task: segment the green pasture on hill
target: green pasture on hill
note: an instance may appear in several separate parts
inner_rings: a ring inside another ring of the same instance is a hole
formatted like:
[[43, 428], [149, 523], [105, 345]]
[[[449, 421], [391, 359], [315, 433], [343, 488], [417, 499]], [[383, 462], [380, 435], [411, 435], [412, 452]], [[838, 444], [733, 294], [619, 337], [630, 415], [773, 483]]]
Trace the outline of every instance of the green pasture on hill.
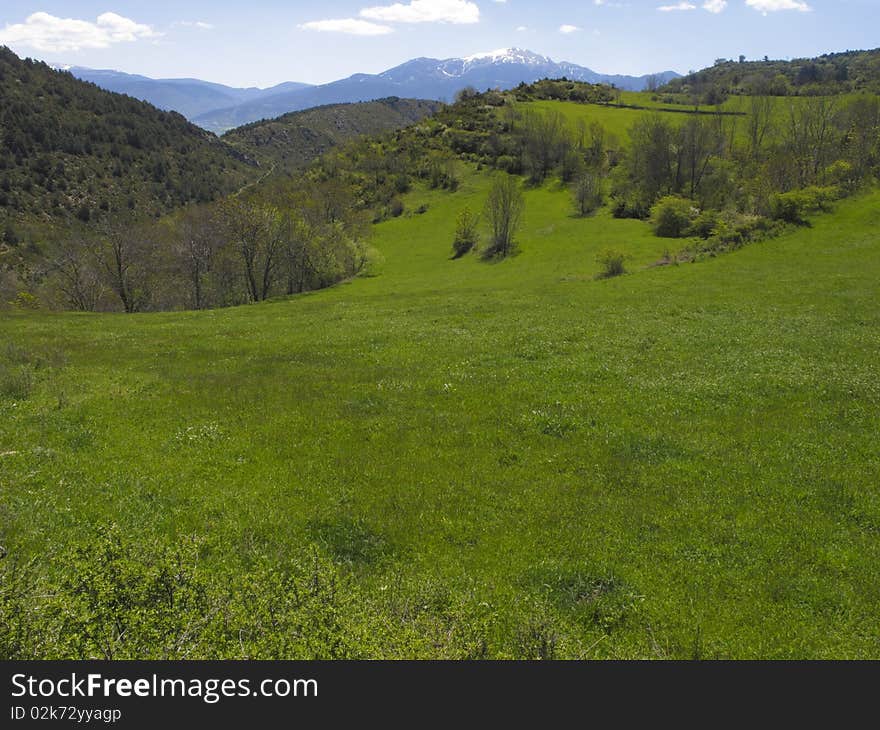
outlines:
[[[488, 179], [469, 172], [457, 194], [417, 190], [406, 197], [406, 214], [376, 227], [368, 274], [331, 290], [231, 310], [126, 316], [22, 313], [0, 315], [0, 532], [6, 569], [29, 562], [41, 596], [64, 597], [75, 548], [94, 544], [96, 530], [115, 524], [122, 546], [172, 546], [191, 536], [203, 541], [197, 571], [229, 585], [257, 564], [317, 559], [340, 576], [329, 644], [309, 649], [201, 643], [190, 656], [542, 657], [879, 658], [880, 594], [880, 192], [864, 193], [782, 237], [698, 264], [655, 266], [668, 246], [642, 222], [572, 216], [570, 194], [551, 185], [528, 191], [518, 254], [502, 262], [450, 258], [455, 218], [465, 204], [481, 211]], [[598, 281], [596, 255], [609, 247], [627, 253], [628, 276]], [[105, 604], [96, 599], [76, 616], [85, 635]], [[604, 121], [629, 112], [584, 106]], [[44, 642], [44, 656], [70, 653]]]

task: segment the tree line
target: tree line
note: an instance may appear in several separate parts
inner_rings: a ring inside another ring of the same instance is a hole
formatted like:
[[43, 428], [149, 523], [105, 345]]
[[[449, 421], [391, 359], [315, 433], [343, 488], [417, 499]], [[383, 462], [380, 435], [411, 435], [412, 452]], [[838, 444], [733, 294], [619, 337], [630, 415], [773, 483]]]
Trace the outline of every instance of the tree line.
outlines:
[[263, 301], [273, 296], [295, 294], [328, 286], [360, 272], [366, 263], [366, 228], [364, 218], [353, 209], [350, 190], [329, 180], [311, 184], [308, 189], [287, 187], [274, 197], [233, 197], [213, 206], [193, 206], [162, 222], [119, 220], [102, 225], [98, 233], [83, 233], [67, 240], [58, 255], [45, 264], [44, 287], [60, 307], [81, 311], [120, 310], [128, 313], [173, 309], [203, 309]]

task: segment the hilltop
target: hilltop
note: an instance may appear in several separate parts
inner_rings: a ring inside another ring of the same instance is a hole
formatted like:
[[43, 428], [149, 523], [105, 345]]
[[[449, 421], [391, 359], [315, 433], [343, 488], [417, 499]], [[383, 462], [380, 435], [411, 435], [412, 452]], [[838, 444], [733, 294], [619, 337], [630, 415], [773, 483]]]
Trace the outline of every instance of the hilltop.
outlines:
[[331, 105], [288, 114], [276, 119], [257, 122], [228, 132], [223, 136], [223, 140], [248, 156], [259, 161], [266, 169], [274, 167], [278, 173], [302, 168], [331, 149], [361, 136], [376, 135], [406, 127], [435, 113], [442, 105], [438, 102], [408, 99], [391, 98], [372, 102]]

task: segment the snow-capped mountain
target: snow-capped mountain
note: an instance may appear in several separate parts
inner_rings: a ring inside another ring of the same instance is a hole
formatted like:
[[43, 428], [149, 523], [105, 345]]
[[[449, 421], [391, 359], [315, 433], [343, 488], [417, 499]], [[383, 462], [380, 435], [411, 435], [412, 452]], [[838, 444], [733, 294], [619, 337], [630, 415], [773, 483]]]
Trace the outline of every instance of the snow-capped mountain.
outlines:
[[[241, 104], [231, 108], [198, 116], [193, 121], [209, 130], [220, 132], [254, 121], [326, 104], [367, 101], [393, 96], [446, 101], [451, 101], [457, 92], [469, 86], [482, 90], [490, 88], [510, 89], [523, 82], [530, 83], [545, 78], [565, 78], [592, 83], [609, 83], [626, 90], [644, 90], [650, 76], [636, 77], [599, 74], [588, 68], [565, 62], [560, 63], [531, 51], [515, 48], [509, 48], [460, 58], [441, 59], [417, 58], [376, 75], [358, 74], [339, 81]], [[674, 72], [669, 71], [653, 75], [662, 83], [680, 75]]]

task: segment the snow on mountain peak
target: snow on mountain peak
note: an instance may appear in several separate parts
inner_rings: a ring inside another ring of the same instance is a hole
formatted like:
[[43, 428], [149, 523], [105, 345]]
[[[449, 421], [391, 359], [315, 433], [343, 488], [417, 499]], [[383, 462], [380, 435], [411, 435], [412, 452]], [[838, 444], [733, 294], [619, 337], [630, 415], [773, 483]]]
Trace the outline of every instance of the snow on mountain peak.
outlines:
[[467, 64], [472, 64], [481, 61], [488, 61], [492, 63], [510, 63], [528, 65], [535, 65], [551, 63], [550, 59], [527, 50], [515, 48], [504, 48], [493, 51], [471, 55], [461, 59]]

